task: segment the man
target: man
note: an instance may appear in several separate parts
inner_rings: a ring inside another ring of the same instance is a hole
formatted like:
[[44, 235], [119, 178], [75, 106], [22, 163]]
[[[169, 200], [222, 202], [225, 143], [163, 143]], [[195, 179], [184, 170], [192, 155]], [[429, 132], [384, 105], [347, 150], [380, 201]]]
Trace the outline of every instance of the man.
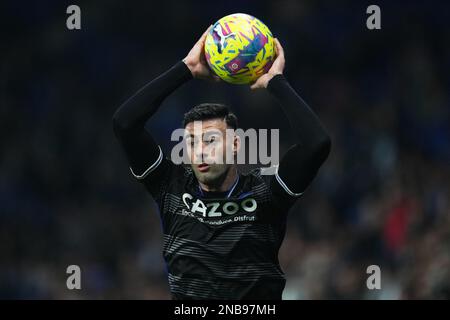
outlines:
[[[289, 120], [296, 143], [287, 152], [280, 162], [275, 175], [261, 175], [261, 169], [254, 170], [247, 174], [238, 173], [235, 164], [220, 163], [218, 157], [225, 159], [228, 151], [235, 155], [239, 148], [240, 140], [236, 136], [226, 140], [225, 129], [237, 129], [237, 118], [227, 107], [219, 104], [201, 104], [185, 114], [184, 124], [187, 134], [188, 156], [192, 163], [189, 167], [178, 165], [163, 157], [161, 149], [144, 128], [145, 123], [156, 111], [165, 98], [183, 84], [193, 78], [218, 80], [208, 68], [203, 52], [204, 43], [210, 26], [184, 59], [145, 86], [119, 108], [113, 116], [114, 131], [127, 156], [133, 176], [144, 184], [159, 206], [164, 236], [163, 254], [167, 264], [170, 288], [173, 299], [281, 299], [286, 280], [278, 262], [278, 252], [285, 234], [287, 212], [311, 182], [330, 151], [330, 139], [317, 117], [291, 87], [283, 75], [285, 60], [282, 46], [276, 38], [277, 57], [269, 71], [252, 84], [251, 89], [265, 88], [279, 100], [282, 109]], [[215, 152], [204, 152], [212, 143]], [[195, 125], [201, 120], [201, 130], [195, 130]]]

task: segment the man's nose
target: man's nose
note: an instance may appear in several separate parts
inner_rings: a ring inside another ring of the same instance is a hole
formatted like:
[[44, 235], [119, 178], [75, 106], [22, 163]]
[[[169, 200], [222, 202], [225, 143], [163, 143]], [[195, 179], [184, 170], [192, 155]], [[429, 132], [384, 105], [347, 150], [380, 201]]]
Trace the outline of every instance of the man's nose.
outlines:
[[198, 142], [195, 147], [194, 153], [195, 157], [195, 162], [198, 163], [202, 163], [204, 158], [205, 158], [203, 142]]

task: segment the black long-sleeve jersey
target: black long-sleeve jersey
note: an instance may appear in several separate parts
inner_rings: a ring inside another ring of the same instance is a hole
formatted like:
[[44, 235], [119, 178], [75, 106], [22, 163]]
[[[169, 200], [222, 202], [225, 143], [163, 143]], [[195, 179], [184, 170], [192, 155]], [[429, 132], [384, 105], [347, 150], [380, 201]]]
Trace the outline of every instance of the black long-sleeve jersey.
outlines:
[[280, 299], [285, 285], [285, 278], [278, 261], [278, 252], [285, 234], [288, 210], [308, 186], [327, 157], [330, 150], [330, 139], [317, 117], [293, 89], [283, 75], [277, 75], [270, 80], [267, 88], [278, 100], [290, 123], [295, 142], [282, 159], [274, 175], [261, 174], [264, 168], [254, 170], [246, 174], [240, 173], [230, 190], [223, 192], [207, 192], [202, 190], [192, 170], [182, 165], [176, 165], [164, 156], [161, 149], [144, 128], [146, 122], [156, 111], [166, 97], [184, 83], [192, 79], [192, 73], [181, 60], [166, 72], [146, 85], [120, 107], [113, 116], [114, 131], [124, 150], [129, 162], [132, 175], [143, 184], [158, 204], [164, 237], [163, 255], [167, 265], [170, 288], [173, 299]]

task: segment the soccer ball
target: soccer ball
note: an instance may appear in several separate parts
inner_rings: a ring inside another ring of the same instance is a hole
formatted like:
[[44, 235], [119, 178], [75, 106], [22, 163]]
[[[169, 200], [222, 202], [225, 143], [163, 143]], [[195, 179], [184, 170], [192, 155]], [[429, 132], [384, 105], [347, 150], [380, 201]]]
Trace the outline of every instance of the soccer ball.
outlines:
[[248, 84], [253, 82], [269, 70], [275, 57], [275, 45], [272, 34], [268, 27], [258, 19], [252, 16], [241, 13], [237, 13], [223, 17], [215, 23], [205, 39], [205, 57], [209, 66], [213, 72], [223, 80], [229, 83], [236, 84]]

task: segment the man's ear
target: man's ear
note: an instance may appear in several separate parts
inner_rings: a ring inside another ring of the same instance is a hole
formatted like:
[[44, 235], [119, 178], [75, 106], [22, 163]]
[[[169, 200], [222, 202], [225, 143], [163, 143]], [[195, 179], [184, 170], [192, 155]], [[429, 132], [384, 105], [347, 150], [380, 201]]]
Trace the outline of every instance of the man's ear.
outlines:
[[239, 136], [235, 134], [234, 136], [233, 145], [233, 154], [236, 155], [237, 155], [241, 147], [241, 140], [240, 136]]

